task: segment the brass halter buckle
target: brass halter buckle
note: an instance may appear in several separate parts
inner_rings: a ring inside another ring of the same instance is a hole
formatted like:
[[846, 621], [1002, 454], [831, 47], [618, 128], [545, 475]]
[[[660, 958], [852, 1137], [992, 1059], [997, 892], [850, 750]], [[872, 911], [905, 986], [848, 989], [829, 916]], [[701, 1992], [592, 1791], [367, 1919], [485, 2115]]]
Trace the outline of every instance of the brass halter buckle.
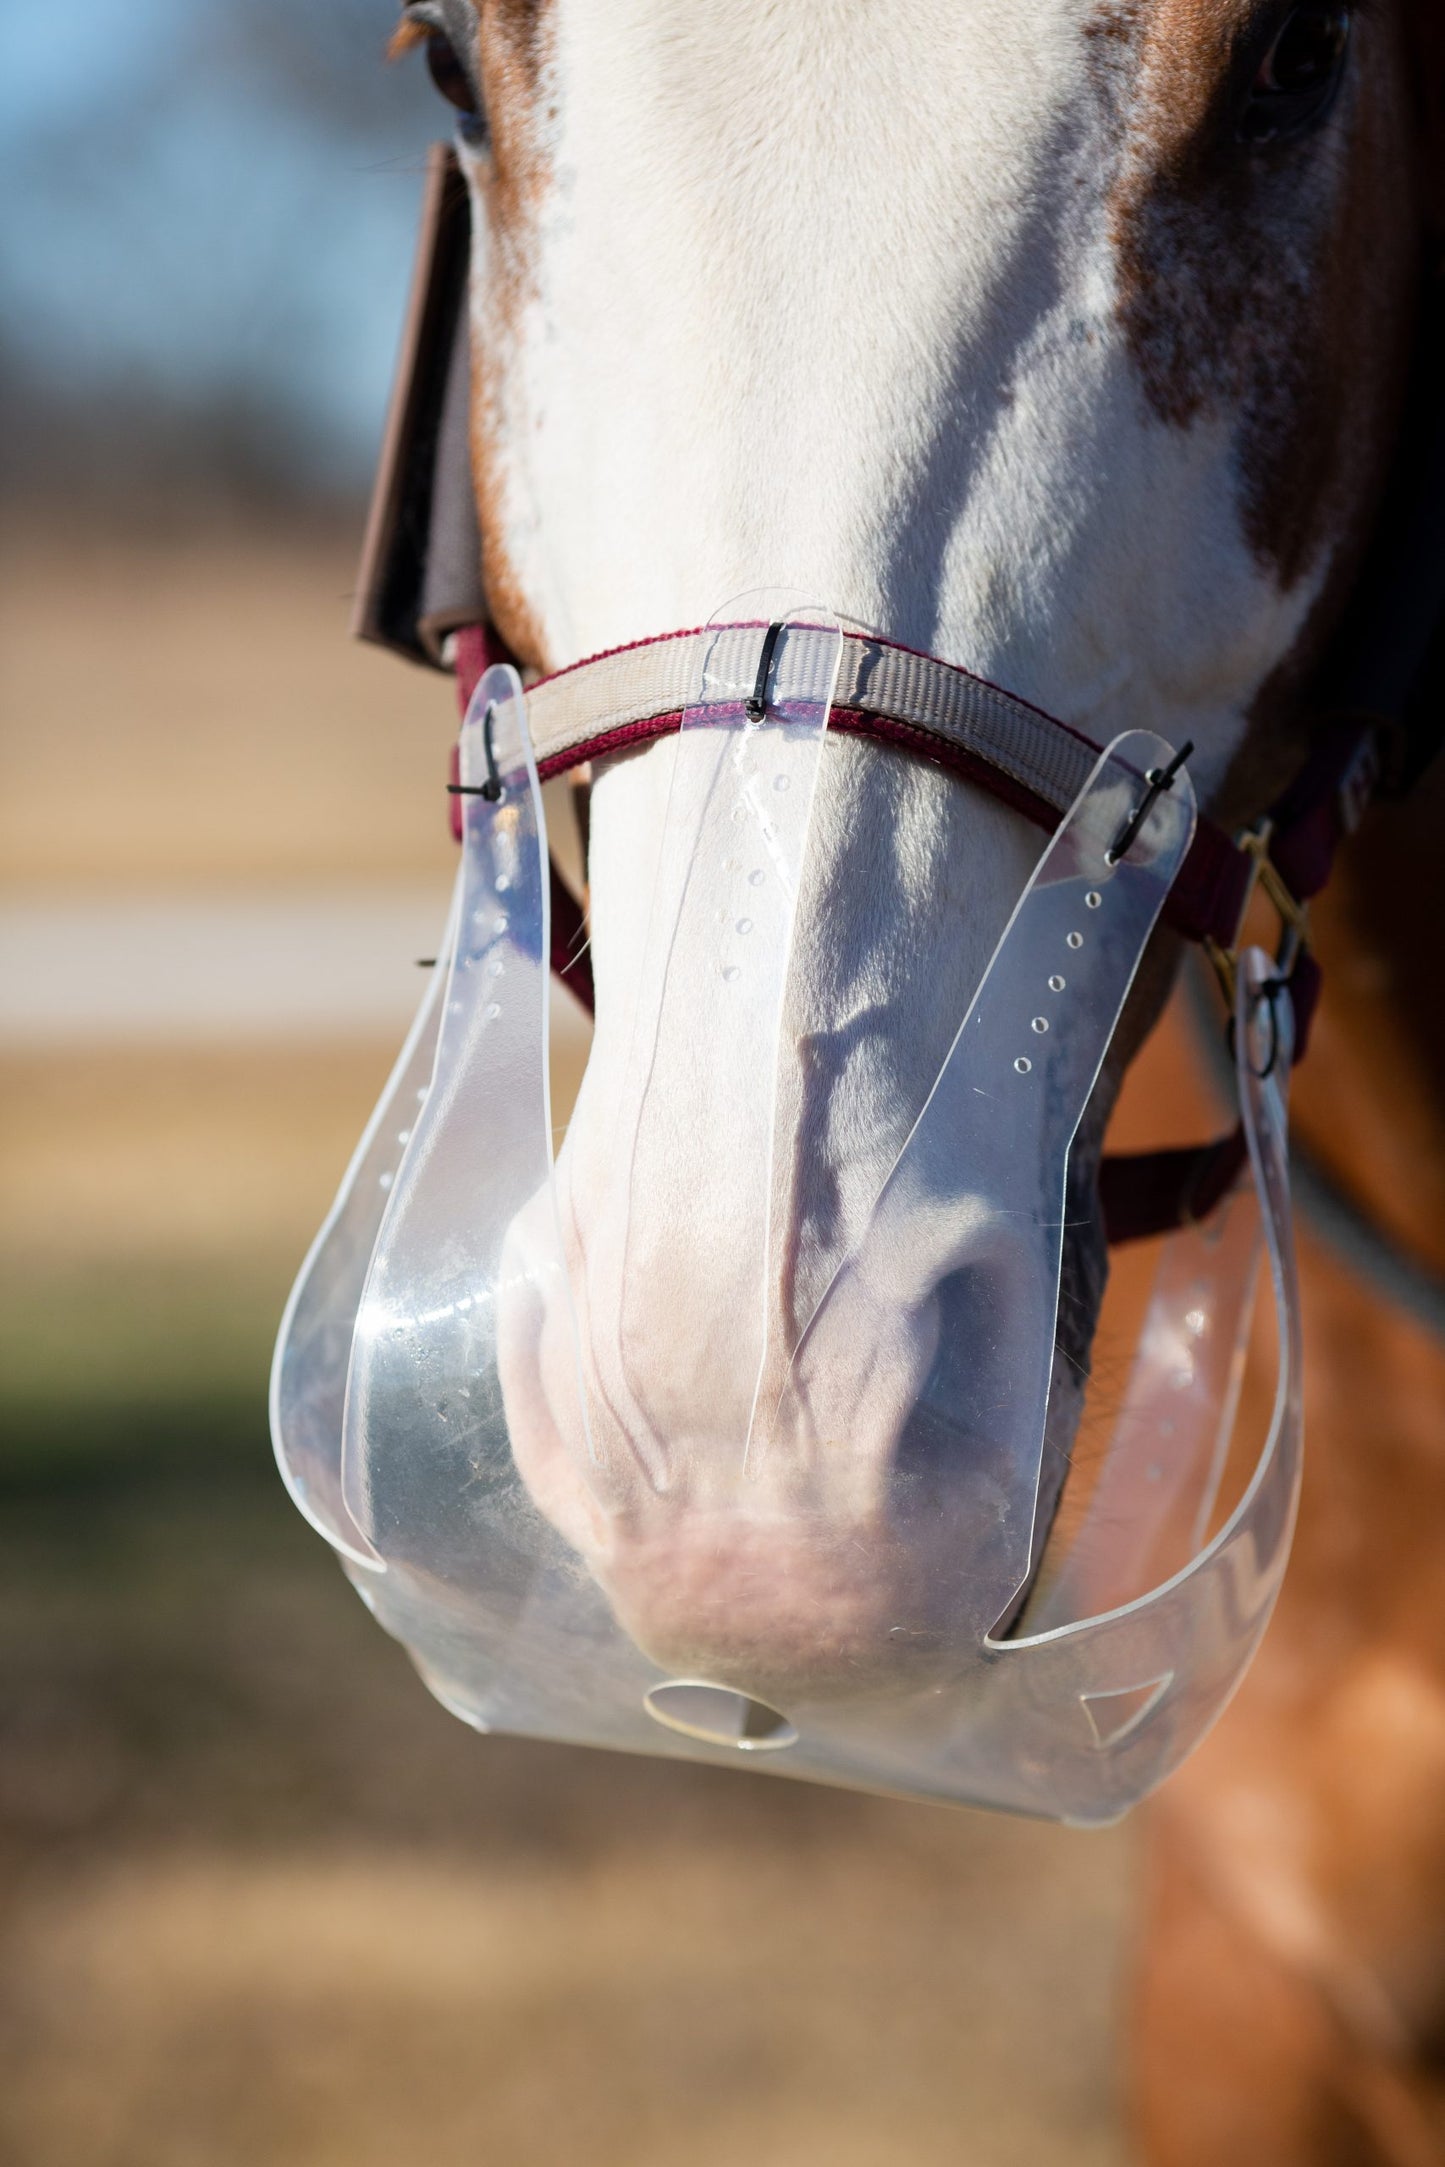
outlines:
[[1289, 978], [1301, 951], [1309, 945], [1309, 906], [1294, 896], [1270, 856], [1269, 847], [1275, 824], [1267, 818], [1236, 836], [1236, 845], [1250, 857], [1251, 868], [1232, 943], [1226, 947], [1210, 938], [1203, 946], [1218, 977], [1231, 1017], [1234, 1013], [1241, 934], [1256, 892], [1261, 890], [1280, 920], [1280, 935], [1275, 957], [1277, 974], [1282, 979]]

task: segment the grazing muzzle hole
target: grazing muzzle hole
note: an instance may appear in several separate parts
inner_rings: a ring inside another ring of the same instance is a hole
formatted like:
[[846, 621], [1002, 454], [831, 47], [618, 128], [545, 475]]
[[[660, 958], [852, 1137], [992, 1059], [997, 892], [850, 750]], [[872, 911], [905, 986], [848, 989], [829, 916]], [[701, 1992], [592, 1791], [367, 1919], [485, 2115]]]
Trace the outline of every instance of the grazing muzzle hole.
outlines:
[[650, 1689], [643, 1699], [648, 1713], [663, 1726], [697, 1740], [746, 1752], [775, 1751], [798, 1742], [798, 1729], [777, 1710], [734, 1689], [686, 1680], [665, 1682]]

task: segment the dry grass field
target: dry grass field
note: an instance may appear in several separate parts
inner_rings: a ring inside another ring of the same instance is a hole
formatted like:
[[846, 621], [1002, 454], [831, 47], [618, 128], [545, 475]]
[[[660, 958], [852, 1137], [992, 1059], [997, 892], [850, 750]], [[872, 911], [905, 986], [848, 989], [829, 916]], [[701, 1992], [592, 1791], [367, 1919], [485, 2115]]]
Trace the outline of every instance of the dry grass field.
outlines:
[[[392, 1051], [375, 1033], [310, 1041], [295, 1033], [243, 1043], [34, 1041], [0, 1052], [0, 2161], [24, 2167], [497, 2167], [1120, 2167], [1113, 2040], [1132, 1841], [832, 1794], [770, 1781], [475, 1737], [433, 1705], [286, 1501], [269, 1465], [263, 1402], [269, 1340], [287, 1283], [364, 1118]], [[299, 893], [342, 882], [445, 889], [451, 865], [438, 784], [453, 720], [447, 686], [344, 640], [349, 539], [199, 537], [182, 547], [46, 540], [0, 562], [0, 904], [87, 896], [101, 915], [134, 898]]]

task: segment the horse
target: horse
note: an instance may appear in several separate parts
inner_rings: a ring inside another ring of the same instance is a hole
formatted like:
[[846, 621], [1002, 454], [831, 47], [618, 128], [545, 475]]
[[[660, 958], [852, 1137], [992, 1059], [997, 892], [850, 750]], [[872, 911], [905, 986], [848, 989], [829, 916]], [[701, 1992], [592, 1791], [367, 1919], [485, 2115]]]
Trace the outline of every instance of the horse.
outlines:
[[1435, 1284], [1394, 1286], [1358, 1239], [1333, 1250], [1305, 1222], [1301, 1261], [1306, 1337], [1308, 1470], [1290, 1574], [1255, 1665], [1224, 1722], [1146, 1808], [1145, 1877], [1132, 2034], [1134, 2114], [1150, 2167], [1202, 2167], [1227, 2152], [1291, 2167], [1338, 2159], [1381, 2167], [1426, 2167], [1445, 2151], [1445, 1822], [1439, 1810], [1445, 1771], [1445, 1452], [1445, 1308], [1438, 1291], [1445, 1266], [1445, 1051], [1437, 1009], [1417, 997], [1430, 925], [1445, 901], [1445, 791], [1439, 773], [1409, 801], [1376, 809], [1315, 918], [1328, 984], [1317, 1044], [1297, 1076], [1295, 1130], [1404, 1254], [1433, 1269]]
[[[397, 45], [420, 44], [453, 106], [472, 212], [472, 460], [490, 618], [529, 675], [702, 621], [730, 593], [783, 582], [901, 643], [958, 663], [1100, 741], [1133, 727], [1188, 745], [1200, 800], [1230, 828], [1258, 821], [1313, 749], [1319, 676], [1361, 573], [1401, 428], [1422, 260], [1445, 215], [1433, 154], [1445, 41], [1422, 0], [1044, 0], [1025, 11], [982, 0], [887, 11], [862, 0], [417, 0], [403, 10]], [[1307, 1510], [1296, 1593], [1250, 1696], [1160, 1808], [1143, 1979], [1141, 2125], [1160, 2164], [1214, 2158], [1226, 2140], [1261, 2160], [1421, 2157], [1428, 2112], [1405, 2066], [1438, 2021], [1439, 1952], [1407, 1914], [1440, 1865], [1426, 1809], [1389, 1917], [1406, 1985], [1348, 1965], [1328, 1862], [1283, 1874], [1291, 1810], [1335, 1827], [1346, 1864], [1378, 1863], [1439, 1739], [1434, 1674], [1375, 1635], [1368, 1564], [1347, 1601], [1328, 1559], [1340, 1510]], [[778, 1088], [769, 1338], [789, 1348], [856, 1236], [1038, 854], [1026, 821], [984, 792], [878, 745], [830, 735], [820, 764]], [[695, 1456], [663, 1487], [647, 1480], [645, 1440], [605, 1514], [579, 1473], [559, 1315], [544, 1299], [514, 1320], [504, 1376], [515, 1457], [533, 1497], [658, 1663], [723, 1676], [763, 1644], [780, 1679], [868, 1649], [920, 1561], [878, 1533], [875, 1477], [897, 1446], [898, 1396], [889, 1377], [839, 1375], [862, 1477], [837, 1489], [827, 1549], [801, 1541], [784, 1510], [716, 1508]], [[668, 1106], [671, 1174], [631, 1201], [627, 1375], [596, 1380], [624, 1433], [640, 1400], [677, 1437], [704, 1433], [722, 1409], [745, 1429], [731, 1323], [751, 1284], [728, 1212], [727, 1096], [703, 1083]], [[647, 932], [635, 874], [665, 814], [666, 772], [655, 746], [600, 759], [591, 774], [587, 873], [596, 1016], [592, 1054], [556, 1169], [569, 1271], [619, 1339], [621, 1288], [605, 1268], [618, 1106], [636, 1086], [625, 1026]], [[1050, 1399], [1051, 1517], [1076, 1511], [1069, 1452], [1107, 1261], [1098, 1205], [1074, 1214], [1065, 1246], [1065, 1334]], [[1178, 956], [1157, 940], [1073, 1148], [1079, 1197], [1087, 1199], [1122, 1076], [1161, 1008]], [[1253, 2069], [1191, 2126], [1169, 2097], [1196, 2008]], [[1335, 1730], [1315, 1736], [1310, 1591], [1360, 1646]], [[1276, 2031], [1251, 2033], [1223, 1962], [1248, 1949], [1258, 1979], [1288, 1972]], [[1330, 1783], [1340, 1753], [1382, 1763], [1387, 1732], [1399, 1787], [1372, 1799]], [[1361, 1100], [1388, 1104], [1384, 1034], [1349, 1036]], [[1340, 2026], [1364, 2042], [1352, 2105], [1325, 2108]], [[891, 1350], [900, 1377], [927, 1363], [921, 1282]], [[1312, 1371], [1324, 1432], [1342, 1410], [1326, 1364], [1351, 1364], [1339, 1334]], [[1425, 1500], [1431, 1440], [1400, 1445], [1407, 1495]], [[1300, 2111], [1269, 2096], [1288, 2072]]]

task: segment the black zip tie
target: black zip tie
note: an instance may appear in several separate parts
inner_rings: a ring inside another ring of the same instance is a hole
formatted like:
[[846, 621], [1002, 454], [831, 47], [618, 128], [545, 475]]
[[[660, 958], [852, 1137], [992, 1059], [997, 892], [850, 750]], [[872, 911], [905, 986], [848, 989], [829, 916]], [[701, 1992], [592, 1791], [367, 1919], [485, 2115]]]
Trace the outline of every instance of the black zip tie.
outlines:
[[493, 740], [495, 704], [489, 702], [483, 718], [483, 744], [488, 773], [486, 781], [482, 785], [448, 784], [447, 791], [449, 795], [478, 796], [495, 804], [504, 794], [496, 759]]
[[1165, 769], [1153, 768], [1146, 772], [1146, 791], [1136, 808], [1127, 817], [1106, 855], [1106, 864], [1115, 865], [1125, 856], [1136, 840], [1148, 815], [1159, 796], [1170, 789], [1176, 776], [1194, 749], [1193, 740], [1187, 740]]
[[753, 691], [745, 706], [745, 711], [750, 721], [759, 722], [765, 719], [767, 708], [767, 694], [776, 648], [784, 626], [780, 620], [769, 624], [762, 647], [758, 671]]

